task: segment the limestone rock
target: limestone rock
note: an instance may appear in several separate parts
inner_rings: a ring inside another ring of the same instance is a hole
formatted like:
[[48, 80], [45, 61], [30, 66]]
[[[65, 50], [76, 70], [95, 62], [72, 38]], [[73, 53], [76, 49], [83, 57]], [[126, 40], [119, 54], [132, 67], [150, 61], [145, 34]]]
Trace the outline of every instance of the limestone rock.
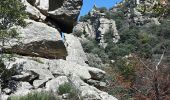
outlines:
[[31, 90], [33, 87], [30, 83], [26, 82], [20, 82], [17, 86], [17, 88], [15, 92], [13, 92], [15, 93], [11, 95], [15, 96], [22, 96], [26, 95], [31, 92]]
[[80, 95], [81, 98], [82, 96], [83, 100], [119, 100], [114, 97], [105, 92], [101, 91], [94, 87], [87, 84], [82, 81], [79, 77], [72, 75], [70, 79], [71, 79], [71, 80], [79, 91]]
[[53, 24], [57, 26], [61, 29], [62, 32], [71, 33], [74, 25], [76, 23], [78, 16], [79, 15], [82, 4], [82, 0], [63, 0], [65, 1], [61, 0], [27, 0], [30, 4], [40, 11], [41, 13], [42, 14], [47, 17], [46, 21], [50, 21]]
[[48, 80], [46, 79], [42, 79], [44, 80], [34, 80], [33, 83], [34, 88], [39, 88], [43, 87]]
[[80, 77], [82, 78], [80, 79], [87, 80], [85, 79], [90, 79], [91, 77], [90, 72], [89, 74], [88, 66], [83, 66], [78, 64], [74, 62], [71, 62], [63, 60], [57, 60], [56, 62], [55, 60], [55, 64], [53, 61], [50, 65], [50, 68], [49, 68], [51, 72], [55, 75], [65, 75], [67, 76], [71, 74], [75, 74]]
[[119, 36], [115, 21], [111, 19], [106, 18], [104, 14], [99, 12], [100, 11], [95, 11], [93, 12], [92, 10], [93, 14], [91, 15], [87, 15], [89, 16], [88, 20], [84, 21], [77, 22], [79, 23], [75, 26], [74, 31], [75, 34], [76, 32], [85, 34], [85, 37], [89, 37], [90, 38], [95, 39], [99, 42], [101, 46], [105, 48], [107, 45], [106, 41], [105, 43], [104, 35], [108, 33], [112, 35], [113, 39], [113, 43], [117, 43], [120, 38], [120, 36]]
[[[31, 19], [38, 20], [45, 20], [46, 18], [46, 16], [42, 14], [39, 10], [29, 3], [28, 4], [27, 0], [22, 0], [22, 2], [26, 7], [26, 12], [29, 13]], [[29, 1], [30, 0], [28, 0], [28, 1]]]
[[19, 28], [18, 31], [22, 34], [19, 34], [20, 40], [16, 39], [10, 39], [10, 40], [5, 42], [5, 45], [7, 45], [3, 48], [2, 49], [3, 52], [8, 53], [14, 53], [22, 55], [35, 56], [39, 57], [52, 58], [60, 58], [64, 59], [66, 57], [67, 53], [66, 49], [64, 45], [64, 44], [61, 39], [60, 34], [56, 29], [50, 27], [45, 24], [38, 22], [37, 22], [30, 20], [26, 20], [29, 24], [24, 28]]
[[47, 91], [51, 91], [56, 92], [58, 90], [59, 86], [67, 82], [68, 82], [68, 80], [66, 76], [60, 76], [56, 78], [51, 80], [46, 83], [46, 87], [45, 85]]
[[68, 56], [66, 58], [67, 61], [76, 62], [78, 64], [82, 65], [86, 65], [86, 62], [88, 62], [86, 55], [78, 38], [70, 34], [65, 34], [65, 40], [67, 41], [65, 41], [68, 54]]

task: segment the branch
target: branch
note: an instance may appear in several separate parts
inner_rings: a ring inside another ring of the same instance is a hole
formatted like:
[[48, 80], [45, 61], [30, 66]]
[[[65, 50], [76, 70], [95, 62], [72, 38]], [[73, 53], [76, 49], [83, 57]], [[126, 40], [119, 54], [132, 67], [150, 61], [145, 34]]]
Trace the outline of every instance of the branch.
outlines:
[[134, 57], [143, 64], [145, 68], [149, 70], [149, 71], [153, 73], [153, 71], [143, 62], [140, 58], [138, 59], [135, 55]]
[[165, 53], [165, 50], [164, 50], [162, 55], [160, 59], [155, 68], [157, 71], [158, 69], [158, 67], [162, 61]]

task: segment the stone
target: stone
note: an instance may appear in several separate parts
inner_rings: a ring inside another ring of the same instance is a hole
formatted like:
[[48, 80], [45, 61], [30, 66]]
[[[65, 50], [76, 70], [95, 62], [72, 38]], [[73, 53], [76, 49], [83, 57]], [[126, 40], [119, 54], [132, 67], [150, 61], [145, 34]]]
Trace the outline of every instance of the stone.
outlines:
[[49, 18], [50, 18], [56, 22], [62, 31], [63, 32], [67, 33], [71, 33], [74, 26], [76, 22], [82, 6], [82, 0], [63, 0], [65, 1], [61, 0], [49, 0], [49, 12], [48, 10]]
[[51, 22], [54, 25], [60, 28], [62, 32], [71, 33], [74, 26], [77, 21], [77, 19], [81, 9], [83, 1], [81, 0], [63, 0], [65, 1], [61, 0], [27, 0], [27, 2], [28, 2], [33, 6], [38, 9], [41, 13], [42, 14], [46, 16], [47, 17], [46, 20], [47, 22]]
[[104, 82], [99, 81], [91, 79], [87, 80], [87, 82], [88, 84], [96, 87], [97, 88], [102, 88], [106, 87], [107, 84]]
[[29, 71], [25, 72], [21, 72], [22, 75], [16, 75], [12, 76], [12, 79], [18, 81], [25, 81], [30, 82], [35, 79], [38, 78], [38, 74], [33, 72], [34, 71]]
[[50, 68], [49, 68], [51, 72], [55, 75], [59, 74], [62, 75], [69, 76], [69, 75], [74, 73], [75, 74], [80, 77], [82, 78], [80, 79], [87, 80], [85, 79], [90, 79], [91, 77], [91, 76], [88, 69], [87, 70], [87, 66], [83, 66], [78, 64], [74, 62], [71, 62], [63, 60], [58, 60], [54, 63], [51, 63], [50, 66]]
[[[66, 55], [67, 57], [67, 52], [63, 42], [62, 41], [60, 34], [57, 30], [42, 23], [33, 21], [34, 20], [27, 20], [25, 21], [29, 24], [25, 27], [23, 28], [19, 27], [21, 28], [18, 27], [18, 32], [21, 33], [18, 37], [21, 39], [17, 40], [19, 39], [10, 39], [9, 41], [5, 41], [5, 45], [2, 49], [3, 52], [6, 53], [14, 53], [27, 56], [41, 57], [55, 59], [65, 59]], [[1, 45], [2, 43], [2, 42], [0, 43]]]
[[2, 94], [0, 96], [0, 100], [7, 100], [9, 96], [10, 95]]
[[42, 21], [46, 19], [46, 16], [41, 13], [38, 9], [29, 3], [28, 4], [27, 0], [22, 0], [22, 2], [26, 7], [26, 12], [29, 13], [29, 17], [34, 20], [42, 20]]
[[47, 69], [29, 69], [35, 73], [37, 73], [39, 75], [38, 79], [42, 80], [46, 79], [44, 80], [48, 80], [54, 78], [54, 77], [51, 72]]
[[101, 91], [96, 88], [85, 83], [78, 77], [74, 75], [73, 74], [70, 78], [70, 79], [76, 88], [76, 90], [77, 88], [80, 94], [80, 97], [84, 99], [82, 100], [118, 100], [118, 99], [112, 96], [105, 92]]
[[9, 95], [11, 93], [12, 93], [11, 89], [7, 88], [6, 88], [1, 91]]
[[12, 94], [9, 96], [24, 96], [31, 92], [31, 89], [33, 89], [33, 87], [30, 83], [26, 82], [20, 82], [17, 86], [16, 91]]
[[89, 72], [91, 76], [91, 79], [99, 80], [103, 79], [106, 73], [105, 71], [95, 68], [91, 67], [88, 67]]
[[66, 49], [67, 47], [68, 57], [67, 55], [66, 60], [71, 62], [75, 62], [80, 65], [88, 65], [86, 64], [88, 61], [86, 55], [83, 49], [79, 39], [76, 37], [70, 34], [65, 34], [65, 43], [67, 44]]
[[65, 76], [60, 76], [58, 77], [53, 79], [47, 82], [45, 87], [47, 91], [51, 91], [56, 92], [58, 91], [59, 86], [67, 82], [68, 82], [68, 78]]
[[33, 83], [34, 88], [37, 88], [35, 89], [40, 88], [41, 88], [45, 86], [45, 83], [49, 80], [45, 79], [43, 80], [34, 80]]

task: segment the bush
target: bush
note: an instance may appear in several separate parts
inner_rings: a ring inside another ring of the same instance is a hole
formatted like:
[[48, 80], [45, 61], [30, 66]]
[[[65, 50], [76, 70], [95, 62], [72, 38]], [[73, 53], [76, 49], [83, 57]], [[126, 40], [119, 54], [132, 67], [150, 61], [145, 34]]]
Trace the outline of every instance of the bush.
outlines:
[[5, 66], [3, 59], [2, 61], [2, 58], [0, 58], [0, 79], [1, 87], [2, 89], [7, 88], [11, 88], [9, 89], [15, 90], [16, 84], [16, 82], [12, 80], [11, 81], [11, 76], [16, 75], [14, 74], [19, 73], [19, 71], [15, 66], [9, 69], [6, 68], [6, 64]]
[[36, 93], [31, 93], [25, 96], [17, 97], [13, 96], [15, 97], [11, 97], [7, 100], [59, 100], [53, 93], [43, 92], [34, 92]]
[[[1, 40], [4, 44], [5, 39], [7, 38], [16, 37], [17, 33], [15, 29], [13, 28], [14, 29], [10, 29], [15, 25], [25, 26], [26, 24], [24, 20], [26, 17], [25, 8], [23, 4], [22, 5], [21, 0], [0, 0], [0, 20], [1, 18], [0, 25], [0, 38], [3, 40]], [[3, 43], [2, 46], [4, 45]]]
[[134, 80], [136, 75], [135, 72], [135, 67], [130, 63], [132, 62], [129, 62], [125, 59], [120, 59], [122, 60], [117, 60], [115, 64], [114, 65], [118, 70], [120, 73], [120, 74], [124, 76], [126, 80]]
[[65, 83], [64, 84], [59, 86], [58, 91], [58, 92], [60, 95], [68, 93], [69, 95], [69, 100], [79, 100], [82, 98], [79, 98], [79, 91], [70, 83], [67, 82]]

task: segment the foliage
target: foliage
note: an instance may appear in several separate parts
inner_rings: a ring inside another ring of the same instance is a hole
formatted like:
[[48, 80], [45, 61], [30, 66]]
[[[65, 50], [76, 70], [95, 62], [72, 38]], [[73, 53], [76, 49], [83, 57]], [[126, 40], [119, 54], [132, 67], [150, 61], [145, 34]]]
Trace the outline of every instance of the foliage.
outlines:
[[136, 76], [135, 71], [135, 67], [132, 63], [131, 65], [131, 61], [130, 63], [129, 61], [125, 59], [120, 59], [122, 60], [117, 60], [114, 65], [115, 67], [116, 65], [116, 67], [120, 73], [122, 75], [123, 75], [126, 80], [134, 80], [135, 76]]
[[0, 62], [0, 77], [1, 87], [2, 89], [7, 88], [7, 87], [13, 89], [11, 90], [15, 90], [15, 86], [16, 84], [12, 79], [11, 81], [11, 76], [16, 75], [14, 74], [19, 73], [20, 70], [18, 69], [16, 68], [18, 67], [14, 66], [13, 67], [8, 69], [7, 67], [6, 69], [6, 65], [5, 65], [3, 60], [1, 59], [3, 58], [7, 58], [5, 59], [11, 60], [13, 59], [10, 59], [11, 57], [8, 59], [6, 55], [1, 55]]
[[19, 97], [13, 96], [15, 97], [10, 97], [9, 100], [61, 100], [57, 98], [53, 93], [43, 92], [35, 92], [33, 93], [29, 93], [28, 95]]
[[2, 40], [4, 42], [6, 38], [10, 38], [8, 37], [12, 38], [17, 36], [17, 32], [16, 32], [15, 28], [11, 28], [15, 25], [18, 25], [25, 26], [26, 24], [24, 20], [26, 17], [25, 8], [23, 4], [22, 4], [20, 0], [0, 0], [0, 37]]
[[107, 8], [105, 7], [101, 7], [97, 9], [102, 13], [106, 13], [107, 12]]
[[79, 100], [82, 98], [79, 98], [79, 91], [73, 86], [74, 85], [69, 82], [67, 82], [59, 86], [58, 91], [58, 92], [60, 95], [68, 93], [69, 95], [69, 100]]
[[84, 42], [82, 42], [82, 46], [85, 52], [90, 53], [96, 54], [99, 58], [100, 57], [103, 63], [107, 63], [109, 61], [108, 56], [105, 52], [104, 48], [100, 47], [97, 42], [96, 40], [89, 39], [88, 41]]

